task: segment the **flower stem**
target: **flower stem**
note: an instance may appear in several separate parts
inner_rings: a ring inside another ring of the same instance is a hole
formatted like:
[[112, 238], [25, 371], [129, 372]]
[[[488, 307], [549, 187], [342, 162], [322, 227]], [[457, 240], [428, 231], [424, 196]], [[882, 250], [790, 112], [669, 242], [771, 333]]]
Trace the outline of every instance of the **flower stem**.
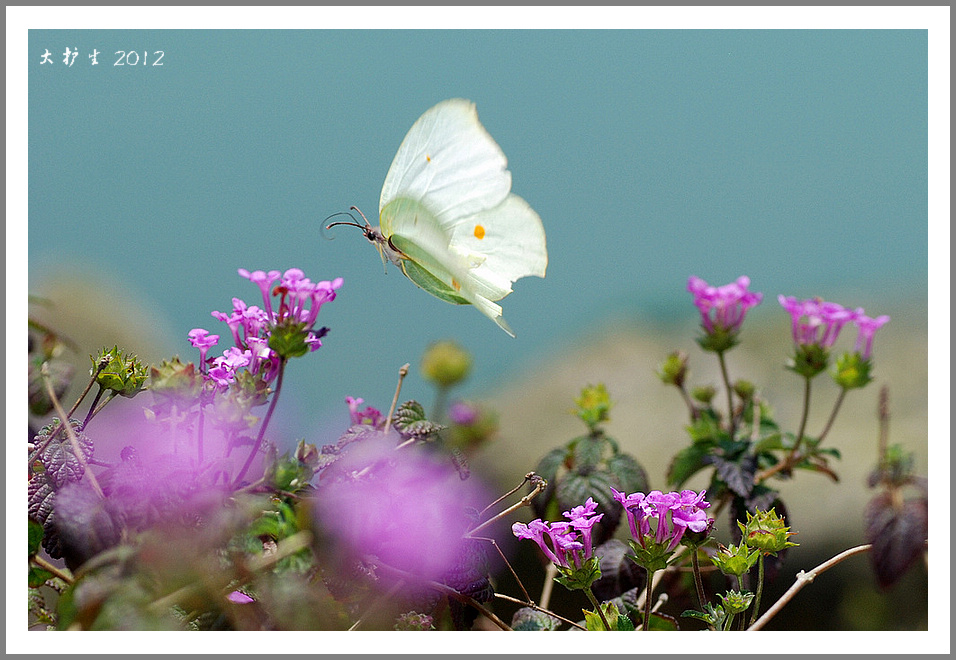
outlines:
[[596, 610], [606, 630], [611, 631], [612, 629], [608, 621], [601, 605], [594, 595], [590, 587], [586, 587], [584, 591], [586, 595]]
[[728, 416], [729, 434], [732, 441], [735, 434], [736, 419], [733, 408], [733, 391], [730, 382], [723, 351], [717, 351], [718, 357], [725, 389], [727, 394], [728, 412]]
[[751, 627], [757, 620], [764, 581], [765, 567], [764, 569], [765, 557], [762, 552], [759, 556], [758, 565], [758, 582], [756, 592], [753, 603], [753, 609], [750, 623]]
[[702, 611], [704, 609], [704, 605], [707, 601], [703, 586], [699, 562], [697, 554], [697, 548], [693, 547], [691, 554], [693, 571], [699, 604]]
[[847, 392], [845, 387], [841, 389], [829, 418], [824, 428], [819, 437], [821, 441], [827, 435], [831, 428]]
[[81, 430], [86, 428], [87, 425], [94, 415], [94, 411], [104, 391], [101, 385], [92, 402], [85, 418], [81, 426]]
[[645, 592], [645, 612], [642, 630], [646, 631], [650, 631], [650, 619], [652, 608], [653, 576], [655, 572], [650, 569], [647, 569], [647, 584]]
[[796, 441], [790, 453], [788, 460], [788, 464], [792, 464], [794, 458], [804, 437], [809, 413], [811, 388], [811, 377], [805, 377], [804, 400], [802, 416]]
[[277, 403], [281, 391], [285, 367], [287, 362], [287, 358], [281, 356], [280, 360], [275, 390], [272, 396], [272, 400], [270, 406], [262, 423], [257, 437], [253, 447], [245, 463], [233, 482], [233, 487], [237, 489], [243, 478], [250, 467], [262, 444], [265, 432], [268, 426]]

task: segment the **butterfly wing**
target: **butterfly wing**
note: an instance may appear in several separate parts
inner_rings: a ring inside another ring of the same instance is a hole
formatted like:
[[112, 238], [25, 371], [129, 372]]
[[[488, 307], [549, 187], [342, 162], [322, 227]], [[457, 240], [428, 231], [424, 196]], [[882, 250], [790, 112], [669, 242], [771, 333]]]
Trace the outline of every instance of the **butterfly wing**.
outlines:
[[452, 98], [433, 107], [415, 122], [400, 147], [387, 174], [380, 200], [380, 223], [382, 235], [407, 257], [402, 263], [403, 272], [421, 288], [448, 302], [472, 304], [514, 337], [502, 316], [501, 307], [493, 302], [509, 294], [514, 280], [529, 275], [544, 276], [547, 260], [543, 227], [539, 217], [522, 198], [510, 194], [511, 178], [504, 153], [480, 123], [473, 102]]
[[[441, 102], [425, 112], [414, 124], [404, 139], [387, 173], [380, 199], [379, 216], [390, 203], [403, 198], [422, 203], [429, 209], [440, 225], [444, 226], [462, 217], [495, 207], [508, 195], [511, 185], [511, 176], [507, 169], [507, 159], [498, 145], [479, 122], [474, 104], [461, 98]], [[381, 228], [386, 236], [391, 233], [384, 223]]]

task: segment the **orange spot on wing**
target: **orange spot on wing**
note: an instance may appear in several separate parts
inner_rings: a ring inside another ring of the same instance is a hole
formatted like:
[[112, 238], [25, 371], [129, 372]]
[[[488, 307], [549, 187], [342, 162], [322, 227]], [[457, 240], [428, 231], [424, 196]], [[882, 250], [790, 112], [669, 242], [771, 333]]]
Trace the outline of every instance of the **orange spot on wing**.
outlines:
[[485, 234], [485, 228], [479, 224], [475, 226], [474, 232], [474, 236], [479, 240], [484, 238]]
[[431, 160], [431, 159], [430, 155], [426, 154], [426, 159], [429, 163]]
[[461, 288], [461, 283], [457, 281], [458, 280], [453, 278], [452, 281], [452, 285], [456, 292], [460, 292]]

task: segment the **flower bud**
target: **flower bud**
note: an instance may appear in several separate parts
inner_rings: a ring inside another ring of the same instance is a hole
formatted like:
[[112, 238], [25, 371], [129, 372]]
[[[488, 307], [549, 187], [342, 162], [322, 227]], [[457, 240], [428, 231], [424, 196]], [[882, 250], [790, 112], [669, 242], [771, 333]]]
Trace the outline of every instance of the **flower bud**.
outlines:
[[467, 351], [455, 342], [449, 340], [432, 343], [426, 350], [421, 360], [421, 370], [424, 378], [443, 388], [450, 387], [464, 380], [469, 374], [471, 366], [471, 356]]
[[691, 397], [696, 400], [706, 405], [710, 404], [716, 393], [714, 386], [699, 386], [693, 388], [691, 391]]
[[844, 353], [841, 357], [837, 359], [833, 376], [834, 381], [841, 387], [845, 389], [851, 389], [863, 387], [871, 381], [870, 373], [871, 363], [868, 359], [863, 358], [860, 353]]
[[147, 367], [141, 364], [138, 358], [132, 354], [121, 357], [118, 347], [114, 346], [111, 350], [103, 349], [97, 357], [90, 355], [93, 365], [89, 375], [95, 376], [97, 384], [104, 389], [113, 391], [130, 399], [144, 389], [147, 376]]
[[731, 575], [740, 576], [749, 571], [757, 561], [759, 554], [759, 550], [750, 548], [743, 542], [736, 546], [732, 545], [728, 547], [721, 546], [719, 551], [714, 555], [710, 557], [711, 560], [724, 575]]
[[682, 351], [675, 351], [668, 356], [656, 373], [665, 384], [674, 385], [679, 388], [682, 387], [687, 373], [687, 369], [688, 355]]
[[599, 423], [608, 421], [611, 402], [609, 395], [604, 384], [600, 383], [595, 386], [588, 386], [582, 389], [580, 396], [575, 399], [577, 406], [575, 413], [593, 431]]
[[750, 592], [740, 592], [731, 590], [724, 594], [719, 596], [723, 604], [725, 612], [729, 615], [739, 614], [746, 611], [749, 607], [754, 598], [754, 594]]
[[765, 554], [773, 555], [789, 547], [798, 546], [787, 539], [795, 533], [789, 531], [789, 527], [784, 526], [784, 520], [772, 509], [767, 512], [757, 511], [756, 516], [747, 512], [747, 524], [737, 521], [742, 534], [742, 542], [750, 547], [758, 549]]

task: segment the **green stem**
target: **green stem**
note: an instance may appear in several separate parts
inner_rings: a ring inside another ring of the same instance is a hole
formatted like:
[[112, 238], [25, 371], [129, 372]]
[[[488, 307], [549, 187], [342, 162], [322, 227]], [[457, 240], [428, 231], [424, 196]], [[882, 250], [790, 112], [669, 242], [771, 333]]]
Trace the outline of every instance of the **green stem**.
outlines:
[[796, 454], [804, 437], [808, 418], [810, 405], [811, 383], [810, 377], [805, 377], [804, 400], [802, 415], [797, 438], [794, 446], [790, 454], [791, 461]]
[[693, 547], [691, 554], [693, 571], [699, 604], [702, 612], [704, 608], [704, 605], [707, 601], [703, 585], [697, 553], [697, 548]]
[[81, 430], [85, 429], [87, 425], [92, 418], [96, 407], [104, 391], [103, 387], [101, 385], [92, 402], [85, 418], [81, 426]]
[[436, 423], [442, 423], [445, 417], [448, 393], [450, 388], [444, 385], [438, 385], [437, 387], [435, 403], [435, 407], [432, 418]]
[[612, 629], [599, 602], [594, 595], [590, 587], [584, 589], [586, 595], [596, 610], [606, 630], [611, 631]]
[[757, 621], [764, 580], [764, 564], [765, 558], [762, 552], [759, 556], [758, 567], [758, 581], [755, 598], [752, 605], [753, 609], [751, 619], [749, 625], [753, 625]]
[[280, 362], [279, 367], [275, 390], [272, 397], [272, 401], [260, 428], [257, 438], [251, 451], [245, 463], [233, 482], [233, 487], [237, 488], [250, 467], [262, 444], [265, 432], [268, 426], [277, 403], [282, 386], [285, 366], [287, 361], [286, 358], [280, 358]]
[[734, 440], [736, 421], [733, 409], [733, 391], [730, 382], [723, 351], [718, 351], [718, 357], [725, 388], [727, 395], [729, 432], [731, 440]]
[[829, 418], [824, 428], [819, 437], [821, 441], [827, 435], [831, 428], [847, 392], [847, 388], [841, 388], [840, 392], [834, 406]]
[[650, 630], [650, 619], [652, 607], [653, 579], [654, 571], [647, 569], [647, 584], [645, 592], [645, 615], [642, 630], [646, 631]]

